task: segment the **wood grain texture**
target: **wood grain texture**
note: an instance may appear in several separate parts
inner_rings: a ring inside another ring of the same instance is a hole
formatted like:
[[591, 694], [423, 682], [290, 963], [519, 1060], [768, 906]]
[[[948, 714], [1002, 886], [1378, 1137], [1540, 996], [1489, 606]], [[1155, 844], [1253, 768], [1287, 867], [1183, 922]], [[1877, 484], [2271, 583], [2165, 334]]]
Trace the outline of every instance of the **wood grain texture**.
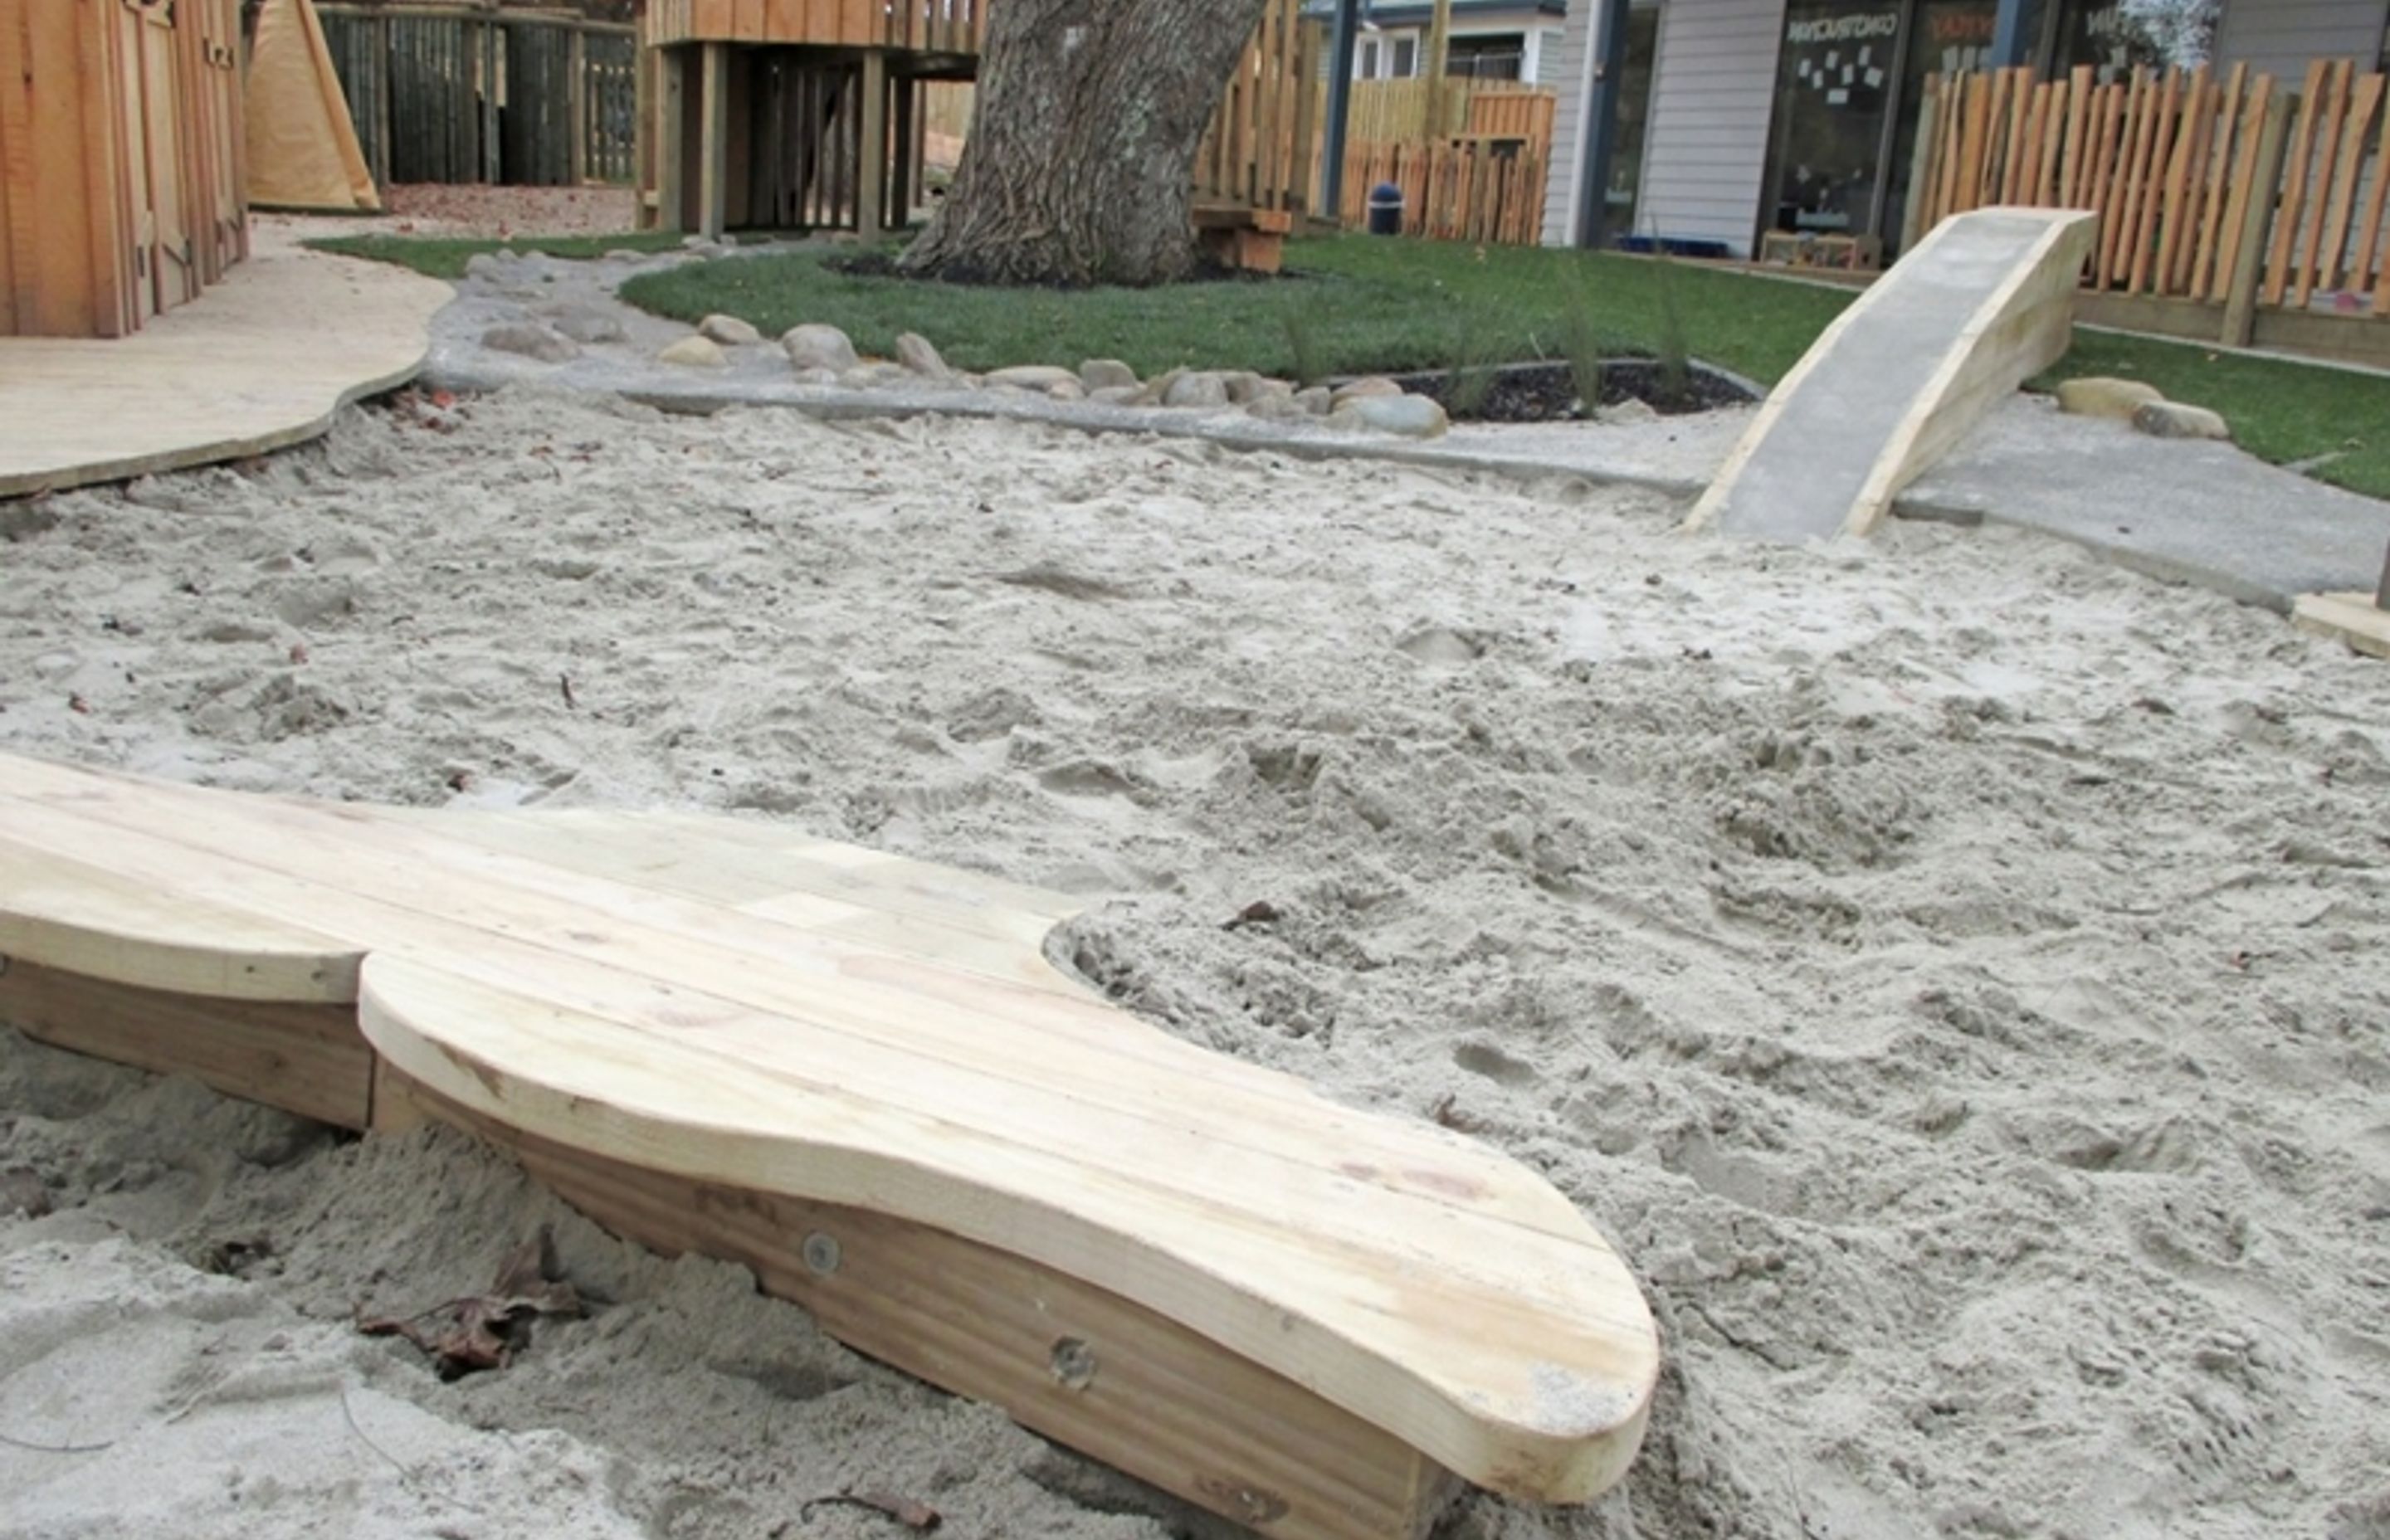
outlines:
[[223, 1093], [344, 1127], [362, 1130], [369, 1121], [375, 1059], [349, 1006], [238, 1001], [130, 986], [9, 958], [0, 968], [0, 1022], [52, 1046], [161, 1073], [187, 1076]]
[[[2390, 660], [2390, 611], [2376, 606], [2375, 596], [2356, 592], [2301, 596], [2294, 603], [2293, 622], [2303, 631], [2342, 642], [2356, 652]], [[2390, 571], [2385, 571], [2385, 586], [2390, 586]]]
[[161, 317], [136, 336], [109, 342], [57, 338], [0, 339], [0, 497], [69, 487], [260, 454], [322, 435], [341, 405], [412, 379], [429, 349], [429, 318], [454, 295], [448, 286], [398, 267], [315, 253], [261, 233], [256, 254], [195, 303]]
[[[0, 846], [103, 869], [126, 884], [341, 940], [360, 949], [359, 1022], [385, 1066], [512, 1130], [668, 1177], [866, 1210], [970, 1241], [1117, 1294], [1292, 1382], [1467, 1478], [1515, 1495], [1576, 1501], [1614, 1482], [1634, 1454], [1657, 1364], [1648, 1311], [1618, 1259], [1565, 1199], [1523, 1167], [1449, 1132], [1335, 1107], [1290, 1079], [1161, 1034], [1080, 992], [1023, 980], [1043, 960], [1030, 931], [1073, 902], [1045, 895], [1026, 917], [992, 918], [1017, 890], [793, 841], [795, 881], [774, 892], [759, 866], [709, 871], [702, 853], [742, 836], [726, 830], [691, 857], [660, 860], [655, 828], [597, 841], [572, 864], [551, 864], [555, 828], [498, 841], [475, 837], [490, 826], [170, 786], [0, 758]], [[58, 922], [49, 889], [0, 886], [0, 910]], [[80, 923], [96, 899], [70, 892]]]
[[[526, 1134], [385, 1069], [376, 1089], [375, 1127], [400, 1131], [425, 1117], [456, 1125], [515, 1155], [533, 1174], [608, 1230], [669, 1255], [693, 1251], [747, 1265], [765, 1291], [802, 1305], [840, 1341], [936, 1384], [998, 1406], [1022, 1424], [1179, 1496], [1285, 1540], [1377, 1540], [1422, 1534], [1448, 1495], [1449, 1481], [1421, 1455], [1376, 1427], [1125, 1298], [990, 1247], [873, 1212], [665, 1175]], [[806, 1240], [818, 1236], [836, 1245], [836, 1265], [825, 1271], [805, 1261]]]

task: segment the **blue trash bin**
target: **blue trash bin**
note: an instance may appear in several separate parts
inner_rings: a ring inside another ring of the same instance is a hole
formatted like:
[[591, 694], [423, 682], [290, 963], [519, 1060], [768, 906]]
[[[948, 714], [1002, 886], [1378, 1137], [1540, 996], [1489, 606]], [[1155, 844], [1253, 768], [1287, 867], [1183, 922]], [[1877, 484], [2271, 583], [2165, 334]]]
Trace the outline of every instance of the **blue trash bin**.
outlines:
[[1392, 236], [1401, 234], [1404, 208], [1404, 196], [1400, 186], [1391, 182], [1382, 182], [1372, 187], [1368, 199], [1367, 227], [1369, 234]]

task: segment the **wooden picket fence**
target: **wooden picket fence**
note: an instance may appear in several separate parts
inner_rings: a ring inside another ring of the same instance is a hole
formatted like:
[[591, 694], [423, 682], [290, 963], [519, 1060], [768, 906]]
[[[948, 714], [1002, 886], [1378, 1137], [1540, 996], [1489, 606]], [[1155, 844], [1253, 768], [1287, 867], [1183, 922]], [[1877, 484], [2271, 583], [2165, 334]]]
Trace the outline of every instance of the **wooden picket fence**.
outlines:
[[2323, 297], [2338, 310], [2390, 316], [2390, 250], [2385, 250], [2385, 194], [2390, 194], [2390, 83], [2381, 72], [2358, 73], [2351, 60], [2315, 62], [2296, 95], [2281, 90], [2272, 76], [2236, 66], [2219, 77], [2207, 70], [2149, 71], [2101, 85], [2088, 68], [2048, 82], [2024, 69], [1951, 77], [1934, 83], [1921, 122], [1905, 245], [1948, 215], [1995, 204], [2087, 209], [2099, 214], [2101, 225], [2085, 282], [2092, 290], [2224, 303], [2240, 314], [2226, 327], [2246, 340], [2248, 310], [2257, 304], [2303, 310]]
[[1311, 95], [1302, 87], [1317, 73], [1317, 29], [1303, 24], [1300, 0], [1270, 0], [1231, 77], [1198, 153], [1195, 180], [1197, 199], [1231, 201], [1258, 209], [1301, 212], [1308, 206], [1311, 174], [1302, 151], [1312, 140]]
[[1368, 192], [1380, 184], [1392, 183], [1404, 192], [1404, 235], [1495, 244], [1533, 245], [1540, 238], [1545, 193], [1546, 154], [1535, 145], [1502, 147], [1484, 140], [1459, 139], [1349, 144], [1343, 168], [1342, 221], [1350, 228], [1365, 227]]
[[315, 6], [364, 154], [377, 183], [503, 183], [550, 186], [634, 180], [638, 131], [636, 29], [559, 12], [467, 12], [448, 4], [409, 3], [373, 6], [325, 3]]
[[[1520, 138], [1536, 142], [1548, 155], [1558, 94], [1550, 88], [1515, 82], [1447, 76], [1437, 92], [1424, 76], [1399, 79], [1355, 81], [1348, 96], [1347, 142], [1382, 143], [1476, 135]], [[1327, 81], [1315, 77], [1311, 85], [1314, 122], [1325, 123]]]

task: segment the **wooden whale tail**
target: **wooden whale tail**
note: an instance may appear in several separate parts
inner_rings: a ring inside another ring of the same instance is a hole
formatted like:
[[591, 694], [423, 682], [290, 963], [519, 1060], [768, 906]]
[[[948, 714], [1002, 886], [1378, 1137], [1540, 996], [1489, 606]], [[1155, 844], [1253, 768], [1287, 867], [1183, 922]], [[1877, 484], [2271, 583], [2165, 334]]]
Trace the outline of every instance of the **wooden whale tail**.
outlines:
[[1617, 1481], [1637, 1451], [1659, 1362], [1651, 1319], [1626, 1267], [1568, 1200], [1527, 1169], [1452, 1132], [1337, 1107], [1289, 1078], [1153, 1032], [1053, 970], [1038, 945], [1073, 900], [759, 826], [685, 815], [410, 813], [205, 791], [0, 755], [0, 1018], [35, 1036], [362, 1129], [443, 1119], [503, 1147], [601, 1225], [656, 1248], [736, 1260], [847, 1342], [1272, 1536], [1411, 1535], [1431, 1519], [1451, 1475], [1522, 1499], [1580, 1502]]

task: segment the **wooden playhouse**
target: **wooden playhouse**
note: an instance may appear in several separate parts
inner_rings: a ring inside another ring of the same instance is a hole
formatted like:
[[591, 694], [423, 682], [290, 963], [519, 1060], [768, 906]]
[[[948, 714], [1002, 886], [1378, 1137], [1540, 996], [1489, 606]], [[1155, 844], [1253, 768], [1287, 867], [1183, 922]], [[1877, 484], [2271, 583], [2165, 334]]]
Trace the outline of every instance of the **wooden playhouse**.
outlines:
[[136, 330], [153, 314], [191, 300], [247, 254], [238, 0], [40, 0], [10, 6], [0, 34], [0, 335], [116, 337]]

